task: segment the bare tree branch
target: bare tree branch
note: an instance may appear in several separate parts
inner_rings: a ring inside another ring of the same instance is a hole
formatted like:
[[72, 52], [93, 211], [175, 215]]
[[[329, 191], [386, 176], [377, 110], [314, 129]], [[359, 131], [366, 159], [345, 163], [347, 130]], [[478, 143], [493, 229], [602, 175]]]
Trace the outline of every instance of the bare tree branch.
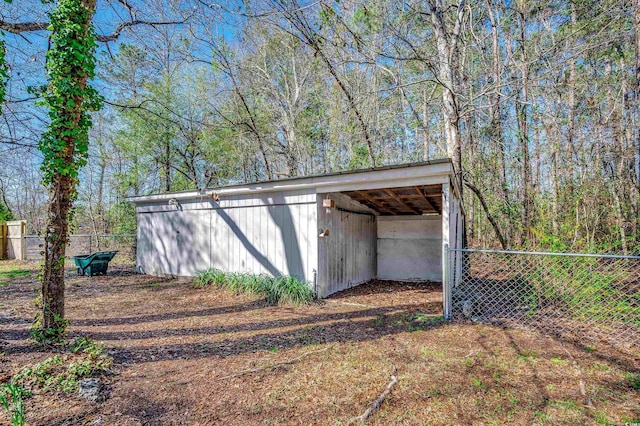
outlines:
[[[97, 41], [106, 43], [111, 42], [115, 42], [120, 36], [123, 30], [135, 26], [142, 25], [154, 27], [164, 25], [178, 25], [186, 23], [188, 19], [188, 17], [180, 21], [148, 21], [135, 19], [131, 21], [120, 23], [111, 34], [105, 35], [98, 35], [96, 38]], [[49, 22], [24, 22], [14, 23], [0, 20], [0, 30], [19, 35], [26, 32], [42, 31], [47, 30], [49, 26]]]
[[13, 23], [0, 20], [0, 30], [2, 30], [14, 34], [20, 34], [26, 32], [30, 32], [47, 30], [49, 23], [47, 22], [25, 22]]
[[120, 23], [113, 32], [112, 34], [108, 35], [99, 35], [96, 37], [96, 41], [105, 43], [117, 41], [121, 33], [124, 29], [139, 25], [151, 26], [152, 27], [166, 25], [178, 25], [186, 23], [188, 17], [183, 20], [179, 21], [153, 21], [135, 20], [127, 22]]

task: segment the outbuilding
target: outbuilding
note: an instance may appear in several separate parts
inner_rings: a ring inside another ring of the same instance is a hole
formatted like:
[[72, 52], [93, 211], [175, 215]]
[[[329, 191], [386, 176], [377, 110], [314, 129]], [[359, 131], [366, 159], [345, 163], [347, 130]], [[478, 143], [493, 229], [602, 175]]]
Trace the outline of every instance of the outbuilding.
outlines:
[[[464, 221], [464, 214], [459, 201], [459, 189], [453, 185], [453, 169], [449, 158], [431, 161], [227, 186], [216, 188], [133, 197], [137, 214], [137, 267], [139, 272], [159, 276], [191, 276], [210, 267], [232, 272], [294, 276], [309, 283], [320, 298], [374, 279], [442, 281], [446, 247], [461, 247]], [[446, 316], [448, 293], [444, 287]]]

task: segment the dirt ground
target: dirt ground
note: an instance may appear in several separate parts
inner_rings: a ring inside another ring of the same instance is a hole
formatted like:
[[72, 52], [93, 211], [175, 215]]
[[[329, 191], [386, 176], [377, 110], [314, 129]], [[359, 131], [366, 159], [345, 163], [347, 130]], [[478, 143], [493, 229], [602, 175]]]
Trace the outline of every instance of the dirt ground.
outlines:
[[[325, 301], [302, 307], [270, 306], [255, 297], [236, 295], [209, 288], [195, 290], [188, 279], [167, 279], [135, 274], [132, 268], [116, 267], [105, 277], [79, 277], [69, 268], [67, 286], [67, 316], [70, 321], [69, 338], [87, 336], [103, 342], [114, 359], [114, 375], [102, 377], [108, 384], [106, 401], [92, 404], [75, 395], [59, 393], [36, 394], [27, 400], [27, 419], [30, 425], [186, 425], [342, 425], [363, 412], [384, 390], [395, 368], [398, 381], [379, 411], [368, 418], [367, 425], [478, 424], [619, 424], [640, 422], [640, 392], [633, 389], [628, 374], [640, 374], [640, 354], [616, 352], [603, 344], [580, 347], [532, 332], [473, 324], [449, 324], [443, 323], [440, 284], [375, 282], [334, 295]], [[35, 264], [4, 261], [0, 263], [0, 383], [21, 369], [53, 355], [52, 350], [36, 346], [28, 337], [37, 287]], [[5, 412], [1, 412], [0, 424], [9, 422]]]

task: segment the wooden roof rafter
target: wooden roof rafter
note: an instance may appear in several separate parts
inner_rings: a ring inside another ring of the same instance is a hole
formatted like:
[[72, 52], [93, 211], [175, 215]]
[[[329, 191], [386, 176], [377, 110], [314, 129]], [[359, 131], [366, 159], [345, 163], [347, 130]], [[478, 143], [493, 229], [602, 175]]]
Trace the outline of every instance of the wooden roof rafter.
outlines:
[[395, 200], [408, 209], [419, 215], [423, 213], [414, 207], [412, 206], [411, 206], [403, 200], [394, 192], [390, 189], [385, 189], [384, 191], [395, 199]]
[[363, 199], [377, 208], [375, 209], [381, 209], [385, 211], [394, 215], [398, 214], [397, 213], [391, 206], [386, 206], [381, 202], [380, 202], [370, 195], [363, 191], [355, 191], [355, 193], [359, 195]]
[[405, 215], [414, 215], [436, 214], [441, 215], [442, 207], [441, 209], [442, 198], [440, 185], [410, 185], [404, 186], [369, 189], [360, 189], [342, 192], [347, 196], [371, 209], [375, 210], [382, 215], [392, 215], [396, 216]]
[[428, 197], [424, 194], [423, 189], [420, 188], [416, 186], [414, 188], [423, 199], [434, 209], [437, 214], [441, 215], [442, 213], [441, 209]]

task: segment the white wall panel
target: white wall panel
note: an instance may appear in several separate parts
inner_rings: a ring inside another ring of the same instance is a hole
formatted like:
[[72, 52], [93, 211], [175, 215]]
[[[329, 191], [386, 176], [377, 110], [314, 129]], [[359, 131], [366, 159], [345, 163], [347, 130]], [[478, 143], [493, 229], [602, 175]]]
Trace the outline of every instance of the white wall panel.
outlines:
[[440, 216], [386, 216], [378, 217], [377, 232], [377, 260], [378, 266], [377, 275], [379, 279], [400, 280], [422, 280], [441, 281], [442, 261], [442, 222]]
[[[327, 194], [318, 194], [318, 234], [320, 229], [329, 229], [329, 236], [318, 239], [318, 266], [317, 291], [320, 297], [325, 297], [333, 293], [367, 282], [376, 277], [376, 217], [368, 214], [346, 212], [334, 209], [328, 214], [322, 206], [322, 200]], [[337, 207], [342, 207], [340, 198], [330, 193], [328, 197], [335, 200]]]
[[205, 211], [186, 211], [174, 210], [174, 211], [140, 214], [138, 216], [138, 243], [137, 254], [139, 268], [141, 272], [157, 275], [173, 275], [182, 276], [193, 275], [196, 271], [206, 269], [210, 267], [209, 218], [209, 213]]
[[[138, 213], [138, 264], [141, 272], [157, 275], [172, 275], [189, 276], [210, 267], [236, 272], [267, 273], [273, 275], [292, 275], [304, 280], [312, 281], [317, 263], [317, 252], [315, 248], [316, 210], [315, 194], [309, 195], [297, 190], [295, 194], [256, 194], [253, 198], [245, 195], [222, 201], [229, 208], [218, 208], [215, 202], [180, 203], [180, 207], [148, 212], [150, 205]], [[270, 205], [269, 202], [293, 200], [296, 204], [286, 205], [282, 204]]]

